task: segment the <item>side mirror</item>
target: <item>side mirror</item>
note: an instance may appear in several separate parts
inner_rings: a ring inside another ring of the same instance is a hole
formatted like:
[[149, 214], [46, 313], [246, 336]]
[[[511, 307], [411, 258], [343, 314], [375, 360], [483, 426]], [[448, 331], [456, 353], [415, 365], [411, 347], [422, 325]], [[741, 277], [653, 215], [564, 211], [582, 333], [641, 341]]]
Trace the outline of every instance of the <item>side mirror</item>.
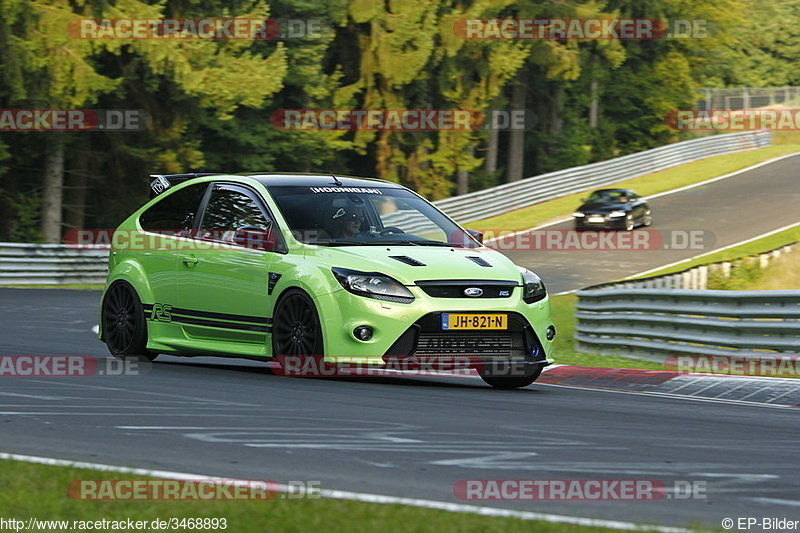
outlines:
[[466, 229], [467, 230], [458, 229], [449, 234], [449, 243], [455, 247], [466, 248], [474, 248], [475, 244], [473, 240], [477, 240], [480, 244], [483, 244], [483, 233], [476, 230]]
[[473, 229], [466, 229], [467, 233], [473, 237], [475, 239], [481, 244], [483, 244], [483, 242], [484, 234], [481, 232], [477, 230]]
[[233, 237], [233, 243], [244, 248], [266, 251], [273, 251], [277, 243], [277, 237], [271, 230], [250, 226], [246, 226], [236, 230]]

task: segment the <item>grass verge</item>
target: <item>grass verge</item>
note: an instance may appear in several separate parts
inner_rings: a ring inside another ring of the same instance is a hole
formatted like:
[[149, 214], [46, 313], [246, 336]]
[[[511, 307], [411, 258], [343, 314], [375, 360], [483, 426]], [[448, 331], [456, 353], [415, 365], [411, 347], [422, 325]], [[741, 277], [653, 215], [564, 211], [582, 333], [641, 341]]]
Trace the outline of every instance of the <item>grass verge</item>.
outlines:
[[[458, 513], [393, 504], [389, 505], [327, 499], [290, 501], [286, 500], [258, 501], [91, 501], [73, 500], [67, 494], [67, 485], [74, 480], [131, 479], [147, 479], [137, 476], [68, 467], [49, 466], [0, 459], [0, 482], [4, 488], [0, 493], [0, 505], [4, 519], [66, 521], [74, 528], [73, 521], [151, 521], [187, 518], [224, 518], [227, 522], [226, 532], [276, 531], [287, 532], [325, 531], [349, 533], [355, 531], [393, 531], [424, 532], [433, 531], [476, 532], [573, 532], [618, 531], [609, 529], [501, 517], [490, 517], [467, 513]], [[548, 512], [547, 501], [537, 505], [537, 511]], [[51, 527], [38, 530], [59, 530], [64, 528]]]
[[772, 260], [768, 266], [762, 270], [761, 276], [744, 290], [800, 290], [800, 251], [795, 250], [792, 252]]

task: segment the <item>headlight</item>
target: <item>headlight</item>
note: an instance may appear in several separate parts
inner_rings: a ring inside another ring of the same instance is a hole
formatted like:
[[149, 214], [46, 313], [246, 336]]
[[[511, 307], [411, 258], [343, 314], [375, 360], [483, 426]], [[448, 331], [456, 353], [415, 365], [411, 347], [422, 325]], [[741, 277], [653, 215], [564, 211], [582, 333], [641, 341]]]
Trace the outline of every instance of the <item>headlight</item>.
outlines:
[[542, 280], [534, 273], [528, 270], [522, 270], [523, 292], [523, 301], [529, 304], [541, 300], [546, 297], [547, 294], [545, 286]]
[[583, 213], [579, 211], [577, 211], [572, 214], [573, 217], [584, 217], [587, 216]]
[[623, 217], [627, 215], [627, 213], [623, 211], [613, 211], [609, 213], [609, 217], [615, 217], [613, 218], [619, 217]]
[[380, 300], [402, 303], [408, 303], [414, 300], [413, 294], [404, 286], [396, 280], [388, 276], [378, 273], [369, 273], [340, 268], [332, 268], [332, 272], [344, 289], [355, 294]]

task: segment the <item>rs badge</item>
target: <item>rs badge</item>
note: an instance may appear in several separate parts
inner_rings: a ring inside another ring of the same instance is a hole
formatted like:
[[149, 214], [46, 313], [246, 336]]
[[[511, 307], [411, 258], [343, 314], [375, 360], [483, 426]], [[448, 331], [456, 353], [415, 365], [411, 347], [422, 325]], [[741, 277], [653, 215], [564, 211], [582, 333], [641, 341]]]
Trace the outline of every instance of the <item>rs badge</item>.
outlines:
[[166, 304], [154, 303], [151, 315], [151, 320], [157, 320], [163, 322], [171, 322], [172, 319], [171, 314], [172, 309], [172, 305]]

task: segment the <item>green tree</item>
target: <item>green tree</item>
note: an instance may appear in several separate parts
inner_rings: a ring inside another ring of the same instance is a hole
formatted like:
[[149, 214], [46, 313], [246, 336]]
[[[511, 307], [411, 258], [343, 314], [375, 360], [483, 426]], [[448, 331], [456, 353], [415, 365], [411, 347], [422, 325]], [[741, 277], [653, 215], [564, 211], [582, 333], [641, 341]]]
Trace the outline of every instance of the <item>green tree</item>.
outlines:
[[747, 87], [775, 87], [800, 85], [800, 70], [793, 66], [800, 55], [800, 4], [792, 0], [743, 0], [738, 7], [739, 16], [732, 17], [727, 39], [717, 41], [708, 51], [700, 71], [700, 81], [704, 87], [742, 86]]
[[[287, 69], [285, 49], [281, 43], [273, 43], [269, 51], [253, 52], [253, 40], [98, 40], [74, 39], [66, 31], [68, 22], [78, 17], [138, 18], [159, 19], [165, 17], [222, 16], [268, 17], [268, 7], [260, 2], [247, 2], [237, 6], [207, 4], [200, 8], [165, 2], [151, 5], [135, 0], [121, 0], [114, 5], [87, 3], [78, 6], [59, 0], [47, 4], [14, 0], [2, 0], [9, 4], [2, 31], [12, 46], [3, 57], [3, 66], [21, 75], [20, 81], [10, 82], [7, 102], [11, 105], [51, 108], [77, 108], [93, 104], [106, 95], [102, 102], [116, 107], [132, 105], [148, 112], [152, 118], [143, 145], [128, 146], [125, 140], [113, 135], [106, 142], [115, 146], [116, 151], [147, 160], [160, 171], [177, 171], [204, 165], [199, 139], [186, 139], [185, 134], [198, 115], [209, 112], [221, 120], [230, 120], [237, 109], [244, 106], [257, 108], [265, 103], [266, 98], [282, 88]], [[70, 144], [79, 133], [68, 137], [53, 133], [36, 133], [49, 139], [44, 154], [44, 179], [41, 223], [45, 241], [60, 241], [64, 163]]]

